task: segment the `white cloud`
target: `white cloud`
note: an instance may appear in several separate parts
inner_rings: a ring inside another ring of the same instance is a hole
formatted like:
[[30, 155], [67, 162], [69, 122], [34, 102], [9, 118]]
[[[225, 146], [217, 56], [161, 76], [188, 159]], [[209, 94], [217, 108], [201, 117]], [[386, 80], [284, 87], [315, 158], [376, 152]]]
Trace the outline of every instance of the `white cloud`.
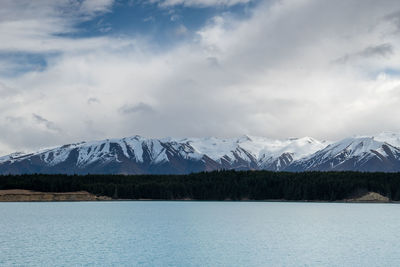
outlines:
[[179, 5], [194, 7], [198, 7], [219, 6], [233, 6], [239, 4], [243, 4], [251, 2], [253, 0], [150, 0], [150, 2], [154, 3], [158, 3], [162, 6], [167, 7]]
[[113, 4], [114, 4], [114, 0], [86, 0], [81, 3], [81, 4], [79, 11], [84, 14], [92, 15], [96, 13], [99, 13], [110, 12]]
[[176, 28], [175, 33], [178, 36], [182, 36], [187, 34], [188, 33], [188, 29], [183, 25], [180, 25]]
[[[131, 39], [97, 38], [70, 39], [65, 37], [54, 37], [54, 33], [74, 30], [67, 20], [58, 20], [56, 16], [44, 14], [42, 19], [33, 19], [31, 25], [23, 26], [10, 19], [0, 22], [0, 32], [7, 35], [5, 43], [0, 44], [0, 50], [41, 51], [59, 51], [61, 55], [50, 61], [46, 69], [27, 73], [16, 78], [0, 77], [0, 110], [2, 114], [0, 121], [0, 150], [9, 152], [85, 140], [141, 134], [147, 136], [234, 136], [246, 133], [280, 138], [306, 135], [322, 138], [334, 139], [358, 133], [372, 133], [383, 130], [399, 130], [400, 118], [400, 77], [386, 73], [386, 69], [398, 69], [400, 60], [397, 21], [394, 15], [398, 7], [398, 1], [387, 1], [383, 4], [375, 1], [341, 1], [299, 0], [260, 4], [247, 20], [238, 20], [223, 14], [214, 18], [198, 32], [194, 40], [187, 40], [168, 50], [153, 52], [145, 42]], [[334, 61], [347, 56], [351, 58], [342, 64]], [[57, 128], [62, 134], [46, 126], [46, 121]], [[39, 121], [32, 114], [38, 115], [45, 120]], [[54, 24], [45, 22], [54, 19]], [[43, 33], [39, 30], [44, 24]]]
[[74, 51], [85, 49], [94, 49], [107, 46], [116, 47], [121, 46], [115, 40], [111, 41], [106, 37], [77, 39], [61, 36], [76, 31], [75, 26], [78, 23], [93, 18], [93, 16], [99, 15], [110, 11], [114, 0], [87, 0], [83, 1], [73, 0], [66, 0], [54, 1], [50, 0], [22, 1], [5, 0], [0, 3], [0, 34], [2, 37], [0, 44], [0, 51], [5, 52], [30, 52], [39, 53]]

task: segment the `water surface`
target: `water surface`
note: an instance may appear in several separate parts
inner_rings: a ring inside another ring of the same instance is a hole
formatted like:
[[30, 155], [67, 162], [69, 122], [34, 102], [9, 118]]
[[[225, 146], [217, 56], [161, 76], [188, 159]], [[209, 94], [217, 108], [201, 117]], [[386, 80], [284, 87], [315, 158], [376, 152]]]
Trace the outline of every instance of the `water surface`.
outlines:
[[390, 204], [303, 203], [235, 202], [136, 202], [63, 202], [41, 203], [0, 203], [0, 266], [400, 266], [400, 205]]

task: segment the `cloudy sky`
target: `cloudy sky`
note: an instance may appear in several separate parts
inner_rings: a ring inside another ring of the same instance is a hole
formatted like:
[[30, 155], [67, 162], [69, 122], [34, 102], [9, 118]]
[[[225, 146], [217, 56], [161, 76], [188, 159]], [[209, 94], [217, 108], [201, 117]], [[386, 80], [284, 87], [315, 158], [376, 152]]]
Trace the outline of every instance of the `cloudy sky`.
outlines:
[[280, 138], [307, 136], [333, 140], [352, 135], [400, 130], [400, 3], [396, 0], [376, 1], [372, 0], [166, 0], [1, 0], [0, 8], [0, 154], [80, 141], [139, 135], [150, 137], [183, 136], [201, 137], [208, 136], [230, 137], [246, 134]]

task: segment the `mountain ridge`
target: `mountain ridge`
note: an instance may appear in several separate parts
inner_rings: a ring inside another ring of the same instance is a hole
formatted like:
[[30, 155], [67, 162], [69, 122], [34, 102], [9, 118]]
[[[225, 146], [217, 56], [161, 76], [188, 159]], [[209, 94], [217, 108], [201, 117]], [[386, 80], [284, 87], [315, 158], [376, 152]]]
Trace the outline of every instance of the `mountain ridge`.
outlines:
[[44, 149], [29, 153], [16, 152], [6, 156], [0, 157], [0, 174], [58, 173], [67, 174], [182, 174], [194, 172], [209, 171], [225, 169], [246, 170], [297, 171], [340, 171], [344, 170], [396, 172], [400, 170], [400, 134], [386, 132], [373, 136], [356, 136], [343, 139], [337, 142], [319, 141], [311, 137], [291, 138], [280, 140], [246, 135], [236, 138], [218, 138], [214, 137], [200, 138], [146, 138], [138, 135], [117, 139], [108, 139], [97, 141], [82, 142]]

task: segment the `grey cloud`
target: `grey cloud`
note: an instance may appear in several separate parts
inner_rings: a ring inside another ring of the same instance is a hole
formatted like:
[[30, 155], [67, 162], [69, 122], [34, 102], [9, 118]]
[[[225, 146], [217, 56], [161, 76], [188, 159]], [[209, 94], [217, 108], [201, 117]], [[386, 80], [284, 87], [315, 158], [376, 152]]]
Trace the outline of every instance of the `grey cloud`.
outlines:
[[219, 66], [219, 62], [217, 57], [207, 57], [207, 59], [206, 59], [210, 66], [214, 67], [218, 67]]
[[37, 114], [33, 113], [32, 115], [35, 121], [40, 124], [44, 125], [47, 129], [54, 131], [58, 131], [57, 132], [61, 130], [54, 122], [50, 121], [43, 117]]
[[100, 103], [100, 100], [94, 97], [91, 97], [87, 99], [87, 103], [90, 104]]
[[83, 121], [83, 122], [85, 129], [85, 131], [91, 133], [89, 134], [95, 138], [102, 137], [106, 136], [104, 132], [99, 130], [96, 126], [94, 122], [91, 120], [87, 120]]
[[15, 116], [6, 116], [6, 118], [5, 118], [7, 122], [20, 124], [24, 123], [25, 119], [23, 117]]
[[0, 97], [8, 97], [13, 96], [19, 93], [19, 90], [18, 90], [14, 88], [12, 88], [0, 82]]
[[[38, 126], [45, 122], [38, 122], [34, 117], [35, 124], [32, 124], [32, 120], [26, 118], [22, 116], [15, 116], [9, 115], [0, 120], [0, 129], [1, 133], [0, 138], [0, 144], [3, 144], [0, 148], [0, 155], [3, 155], [17, 151], [23, 151], [28, 152], [36, 150], [40, 148], [64, 144], [65, 138], [69, 138], [64, 131], [62, 135], [58, 133], [60, 132], [43, 130], [43, 128]], [[73, 140], [78, 142], [79, 140]]]
[[366, 47], [366, 48], [359, 52], [351, 54], [348, 54], [333, 61], [335, 63], [345, 64], [352, 60], [354, 60], [362, 58], [367, 58], [376, 57], [387, 58], [392, 55], [394, 54], [394, 49], [393, 45], [388, 43], [384, 43], [379, 45], [371, 46]]
[[377, 56], [386, 57], [393, 54], [394, 53], [394, 49], [392, 45], [388, 43], [385, 43], [380, 45], [374, 46], [370, 46], [366, 48], [361, 52], [359, 54], [360, 56], [365, 57], [370, 57]]
[[141, 102], [140, 103], [132, 105], [130, 104], [122, 106], [119, 110], [120, 112], [124, 114], [139, 113], [149, 113], [154, 111], [151, 105]]
[[391, 22], [396, 26], [398, 32], [399, 30], [400, 32], [400, 11], [395, 11], [397, 12], [393, 12], [385, 16], [384, 19]]

